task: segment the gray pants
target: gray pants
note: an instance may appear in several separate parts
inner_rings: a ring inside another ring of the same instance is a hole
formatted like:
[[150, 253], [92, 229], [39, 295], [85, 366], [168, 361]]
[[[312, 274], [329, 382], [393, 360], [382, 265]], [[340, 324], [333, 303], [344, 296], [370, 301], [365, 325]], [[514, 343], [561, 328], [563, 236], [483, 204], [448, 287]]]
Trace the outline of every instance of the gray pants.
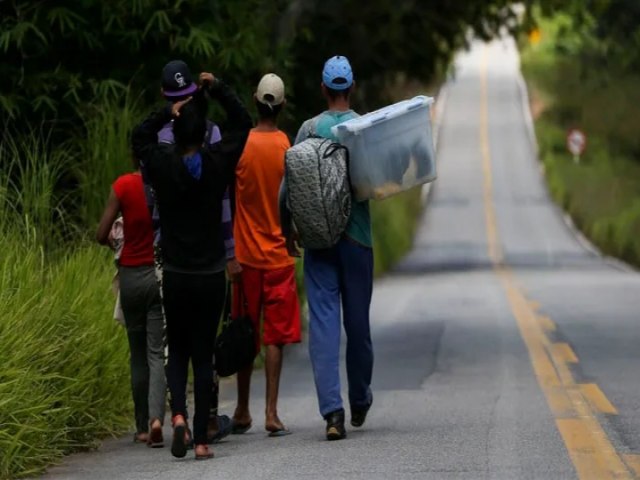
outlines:
[[130, 349], [131, 384], [134, 403], [137, 432], [148, 432], [150, 420], [157, 419], [163, 422], [165, 414], [166, 383], [164, 367], [164, 323], [159, 289], [153, 266], [131, 267], [119, 266], [121, 304], [124, 315]]

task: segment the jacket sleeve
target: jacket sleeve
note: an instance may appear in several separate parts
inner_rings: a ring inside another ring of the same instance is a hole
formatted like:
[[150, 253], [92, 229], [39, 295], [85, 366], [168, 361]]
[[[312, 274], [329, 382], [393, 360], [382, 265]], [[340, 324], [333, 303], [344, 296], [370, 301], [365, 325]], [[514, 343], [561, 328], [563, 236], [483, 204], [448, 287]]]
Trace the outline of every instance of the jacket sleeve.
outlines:
[[153, 112], [139, 125], [134, 130], [132, 134], [132, 146], [133, 154], [140, 160], [143, 177], [148, 184], [152, 175], [153, 167], [153, 155], [158, 146], [158, 131], [162, 129], [164, 125], [171, 120], [171, 107], [167, 106], [158, 112]]
[[218, 142], [207, 146], [207, 148], [221, 168], [225, 175], [225, 181], [229, 184], [233, 181], [237, 164], [242, 153], [250, 130], [253, 126], [251, 117], [246, 109], [238, 97], [232, 89], [217, 78], [209, 89], [209, 93], [212, 98], [218, 101], [226, 113], [227, 119], [227, 130], [223, 132], [222, 139]]

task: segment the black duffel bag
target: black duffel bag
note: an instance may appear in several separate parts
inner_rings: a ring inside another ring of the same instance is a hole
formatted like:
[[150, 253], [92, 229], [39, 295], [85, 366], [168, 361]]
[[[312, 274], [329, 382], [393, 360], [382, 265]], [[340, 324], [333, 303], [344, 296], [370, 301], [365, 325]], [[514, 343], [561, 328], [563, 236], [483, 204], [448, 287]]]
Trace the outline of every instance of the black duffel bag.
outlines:
[[222, 322], [222, 329], [215, 342], [215, 366], [217, 374], [222, 377], [228, 377], [251, 365], [257, 354], [255, 340], [255, 331], [253, 323], [247, 312], [246, 303], [242, 288], [237, 288], [240, 298], [234, 299], [241, 306], [238, 318], [232, 318], [231, 311], [231, 302], [232, 292], [228, 284], [227, 293]]

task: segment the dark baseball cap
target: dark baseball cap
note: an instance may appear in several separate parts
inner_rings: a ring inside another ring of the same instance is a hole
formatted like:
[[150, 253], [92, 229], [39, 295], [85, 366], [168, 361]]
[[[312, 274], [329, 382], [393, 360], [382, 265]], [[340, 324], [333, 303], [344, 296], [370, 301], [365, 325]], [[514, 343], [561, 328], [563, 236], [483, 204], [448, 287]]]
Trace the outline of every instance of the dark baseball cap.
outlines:
[[179, 97], [192, 94], [197, 91], [197, 86], [194, 82], [190, 71], [185, 62], [178, 60], [174, 60], [166, 64], [162, 71], [162, 79], [161, 79], [164, 97]]

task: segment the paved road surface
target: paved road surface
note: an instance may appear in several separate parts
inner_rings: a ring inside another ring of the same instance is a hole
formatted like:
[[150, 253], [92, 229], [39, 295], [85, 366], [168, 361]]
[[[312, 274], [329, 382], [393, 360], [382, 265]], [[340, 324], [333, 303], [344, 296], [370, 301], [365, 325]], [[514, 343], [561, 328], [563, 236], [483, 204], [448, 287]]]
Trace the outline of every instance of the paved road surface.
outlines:
[[[638, 367], [640, 276], [610, 264], [582, 246], [550, 200], [539, 175], [519, 81], [517, 54], [510, 40], [478, 45], [460, 57], [457, 79], [450, 86], [440, 138], [439, 175], [413, 251], [391, 275], [376, 283], [372, 311], [375, 348], [374, 406], [364, 429], [350, 432], [346, 441], [329, 443], [324, 440], [305, 346], [291, 349], [283, 379], [281, 410], [283, 418], [296, 434], [280, 439], [266, 438], [261, 428], [263, 381], [256, 382], [253, 410], [256, 426], [249, 434], [229, 439], [215, 448], [216, 460], [204, 462], [172, 460], [168, 449], [153, 451], [130, 444], [130, 438], [108, 442], [96, 453], [76, 455], [51, 472], [49, 479], [327, 479], [507, 479], [632, 478], [640, 460], [640, 374]], [[232, 401], [233, 391], [228, 385], [225, 395]]]

